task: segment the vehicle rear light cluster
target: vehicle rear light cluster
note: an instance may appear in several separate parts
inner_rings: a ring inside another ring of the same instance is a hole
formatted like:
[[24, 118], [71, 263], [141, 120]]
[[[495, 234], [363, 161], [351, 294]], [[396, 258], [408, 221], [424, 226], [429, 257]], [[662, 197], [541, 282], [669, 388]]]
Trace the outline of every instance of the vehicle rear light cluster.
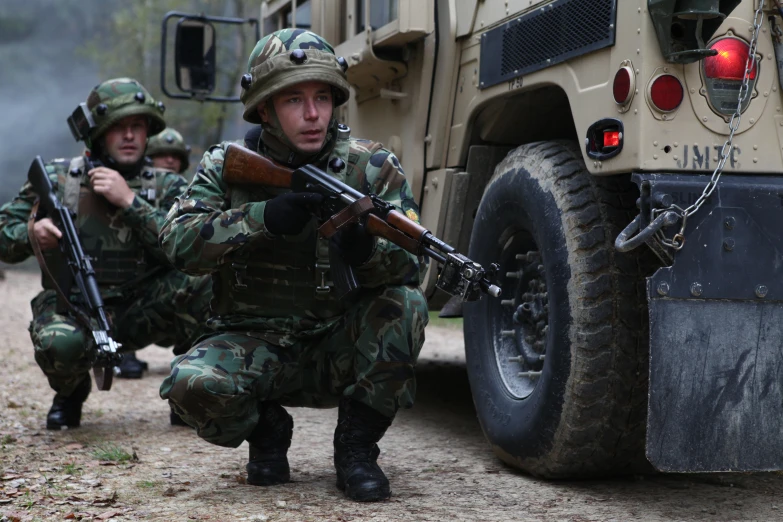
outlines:
[[[744, 76], [750, 49], [749, 44], [742, 39], [732, 36], [727, 36], [714, 41], [708, 48], [718, 51], [716, 55], [705, 58], [702, 65], [707, 98], [709, 103], [713, 110], [720, 114], [728, 116], [733, 114], [737, 107], [738, 96]], [[758, 74], [758, 67], [757, 60], [754, 60], [749, 76], [750, 84], [749, 90], [750, 94], [744, 103], [742, 110], [744, 111], [749, 103]]]
[[655, 78], [650, 87], [650, 101], [657, 110], [664, 113], [671, 112], [677, 109], [683, 101], [684, 91], [682, 84], [678, 78], [669, 74], [664, 74]]

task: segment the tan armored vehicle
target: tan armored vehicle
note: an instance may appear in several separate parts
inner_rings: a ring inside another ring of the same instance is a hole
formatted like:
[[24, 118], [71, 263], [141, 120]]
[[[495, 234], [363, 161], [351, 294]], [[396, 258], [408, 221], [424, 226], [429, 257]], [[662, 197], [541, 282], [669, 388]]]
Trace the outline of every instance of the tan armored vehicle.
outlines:
[[433, 307], [450, 316], [464, 315], [467, 367], [479, 421], [495, 453], [506, 462], [541, 477], [589, 476], [630, 471], [649, 462], [657, 469], [672, 471], [770, 470], [783, 468], [783, 117], [777, 52], [783, 25], [777, 1], [771, 0], [661, 0], [271, 0], [261, 5], [261, 33], [291, 26], [311, 29], [327, 38], [346, 59], [354, 96], [338, 115], [357, 134], [382, 141], [398, 155], [420, 200], [423, 225], [479, 263], [500, 262], [501, 300], [488, 297], [464, 307], [446, 301], [435, 289], [436, 265], [424, 285]]

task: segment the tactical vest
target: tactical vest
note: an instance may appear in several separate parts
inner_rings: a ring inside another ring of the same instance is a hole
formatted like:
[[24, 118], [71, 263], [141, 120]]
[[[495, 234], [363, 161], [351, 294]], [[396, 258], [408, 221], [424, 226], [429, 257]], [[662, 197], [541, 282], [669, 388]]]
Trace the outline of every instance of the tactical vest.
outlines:
[[[213, 274], [213, 311], [218, 315], [230, 315], [234, 314], [266, 318], [299, 317], [319, 321], [333, 319], [343, 314], [346, 308], [336, 299], [329, 268], [328, 240], [317, 236], [316, 225], [314, 220], [299, 236], [285, 238], [265, 239], [237, 250], [230, 261]], [[351, 143], [348, 130], [340, 133], [328, 162], [327, 173], [343, 182], [361, 168], [349, 162]], [[233, 186], [229, 189], [230, 208], [237, 208], [249, 202], [267, 200], [285, 191], [269, 188], [261, 188], [249, 190], [245, 187]], [[343, 162], [344, 167], [337, 172], [332, 168], [336, 157]]]
[[[102, 197], [92, 192], [82, 156], [71, 160], [66, 171], [65, 164], [55, 165], [57, 176], [56, 192], [58, 197], [71, 211], [85, 255], [90, 256], [98, 284], [103, 287], [115, 287], [140, 276], [160, 262], [148, 255], [131, 227], [122, 223], [120, 218], [115, 216], [119, 211]], [[155, 207], [159, 209], [165, 171], [145, 166], [138, 177], [126, 180], [130, 188], [140, 197]], [[44, 253], [48, 267], [55, 277], [61, 277], [69, 271], [63, 263], [63, 257], [59, 250], [51, 250]], [[43, 288], [53, 288], [52, 283], [44, 277]]]

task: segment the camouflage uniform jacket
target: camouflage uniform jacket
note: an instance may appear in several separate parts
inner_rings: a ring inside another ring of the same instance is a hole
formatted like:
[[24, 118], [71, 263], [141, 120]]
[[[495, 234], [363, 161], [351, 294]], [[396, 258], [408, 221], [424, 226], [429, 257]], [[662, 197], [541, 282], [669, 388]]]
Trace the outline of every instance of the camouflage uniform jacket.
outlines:
[[[344, 312], [342, 305], [328, 296], [315, 295], [320, 279], [316, 265], [325, 240], [317, 238], [315, 220], [298, 236], [273, 236], [264, 225], [265, 202], [283, 191], [262, 187], [251, 189], [226, 184], [221, 176], [226, 142], [208, 149], [186, 194], [171, 209], [161, 234], [161, 246], [176, 267], [192, 275], [212, 273], [214, 298], [212, 308], [215, 315], [209, 325], [218, 330], [248, 330], [309, 335], [328, 329]], [[365, 194], [372, 193], [391, 203], [418, 222], [418, 209], [397, 158], [380, 144], [348, 137], [339, 137], [327, 164], [332, 165], [335, 157], [341, 158], [348, 167], [336, 172], [330, 166], [326, 169], [329, 174]], [[357, 277], [363, 288], [377, 288], [387, 285], [419, 285], [426, 267], [426, 262], [382, 238], [376, 238], [373, 252], [367, 262], [356, 268]]]
[[[85, 253], [95, 258], [94, 265], [104, 298], [112, 296], [112, 284], [104, 284], [101, 278], [101, 270], [113, 268], [102, 265], [101, 260], [107, 249], [123, 250], [135, 253], [136, 259], [143, 260], [150, 265], [169, 265], [157, 242], [158, 235], [165, 219], [166, 213], [177, 197], [183, 193], [187, 185], [186, 180], [179, 175], [166, 170], [144, 166], [136, 177], [125, 178], [129, 186], [137, 195], [128, 209], [119, 209], [109, 206], [105, 199], [92, 193], [84, 167], [80, 169], [79, 189], [76, 197], [78, 210], [75, 221]], [[34, 254], [28, 235], [27, 222], [37, 196], [26, 181], [19, 194], [10, 202], [0, 207], [0, 260], [9, 263], [19, 263]], [[45, 166], [61, 201], [68, 202], [64, 198], [66, 179], [75, 165], [83, 166], [81, 158], [53, 160]], [[103, 235], [99, 237], [85, 238], [86, 232], [96, 227]], [[60, 256], [58, 251], [45, 252], [47, 259]], [[45, 280], [44, 287], [52, 286]], [[111, 264], [108, 260], [103, 265]]]

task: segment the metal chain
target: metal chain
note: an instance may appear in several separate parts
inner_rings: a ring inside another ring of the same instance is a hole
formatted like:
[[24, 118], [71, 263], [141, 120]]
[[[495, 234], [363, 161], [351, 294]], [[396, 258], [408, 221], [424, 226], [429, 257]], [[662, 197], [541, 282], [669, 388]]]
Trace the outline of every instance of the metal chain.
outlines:
[[680, 231], [670, 240], [661, 234], [658, 239], [666, 246], [679, 251], [683, 246], [685, 238], [684, 233], [688, 218], [699, 210], [703, 204], [712, 194], [716, 188], [722, 174], [726, 161], [730, 157], [733, 146], [733, 139], [740, 124], [742, 108], [744, 103], [750, 94], [749, 86], [751, 73], [756, 62], [757, 47], [761, 26], [763, 22], [763, 14], [764, 0], [760, 0], [758, 7], [755, 12], [753, 26], [754, 30], [751, 42], [742, 84], [738, 96], [738, 102], [737, 107], [729, 122], [729, 134], [720, 151], [719, 160], [710, 180], [697, 200], [691, 205], [684, 209], [676, 205], [666, 209], [656, 209], [655, 215], [668, 211], [676, 211], [682, 220]]

